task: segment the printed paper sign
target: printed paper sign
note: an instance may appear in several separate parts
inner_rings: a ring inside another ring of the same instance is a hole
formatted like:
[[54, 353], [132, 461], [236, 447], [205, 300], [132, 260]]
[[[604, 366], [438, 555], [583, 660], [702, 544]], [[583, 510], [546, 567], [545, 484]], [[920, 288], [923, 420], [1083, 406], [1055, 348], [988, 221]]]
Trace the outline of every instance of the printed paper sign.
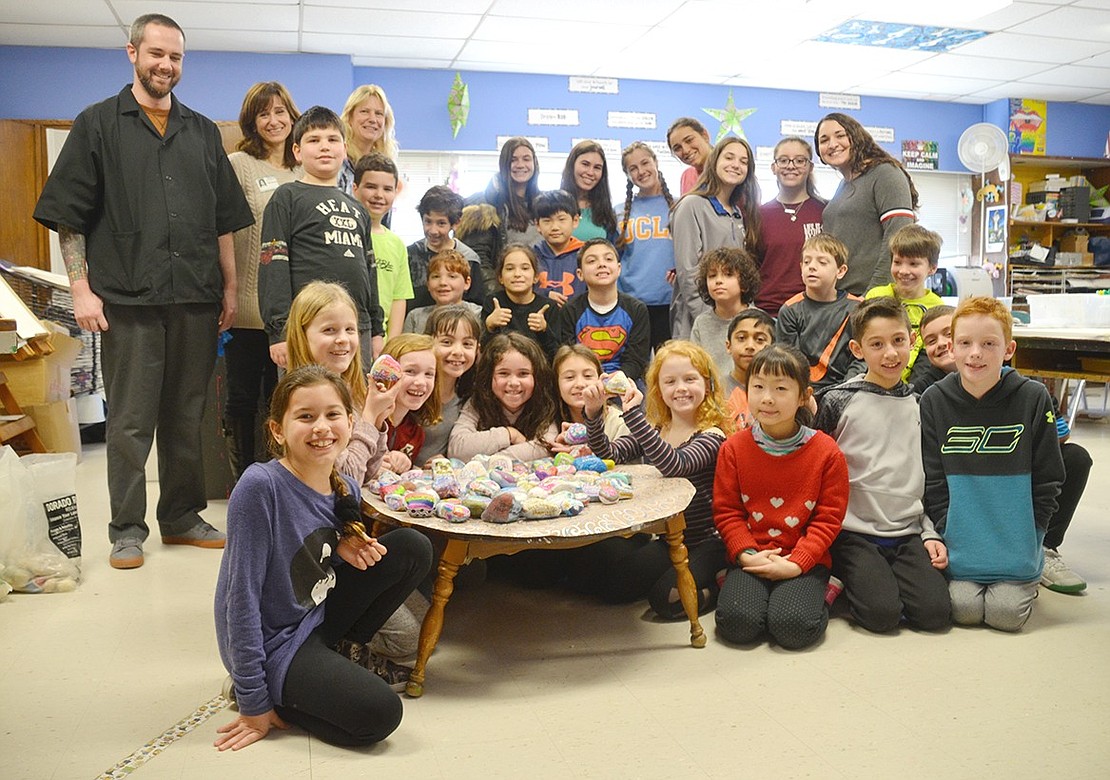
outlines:
[[666, 142], [658, 141], [645, 141], [644, 143], [660, 158], [665, 158], [671, 154], [670, 149]]
[[587, 140], [592, 141], [600, 145], [604, 152], [607, 161], [620, 160], [622, 149], [621, 141], [618, 139], [597, 139], [571, 138], [572, 146]]
[[817, 125], [817, 121], [785, 120], [780, 120], [780, 134], [783, 136], [799, 136], [805, 138], [812, 138], [816, 130]]
[[603, 94], [619, 94], [619, 80], [615, 78], [569, 76], [568, 91], [580, 93]]
[[824, 108], [838, 109], [859, 110], [861, 107], [861, 97], [856, 95], [837, 93], [819, 93], [819, 107]]
[[875, 141], [881, 143], [895, 143], [895, 133], [894, 128], [890, 127], [864, 127], [869, 132]]
[[[524, 136], [533, 146], [537, 153], [545, 153], [549, 151], [549, 141], [548, 137]], [[506, 142], [516, 136], [497, 136], [497, 147], [499, 152]]]
[[575, 126], [580, 125], [578, 109], [546, 109], [534, 108], [528, 110], [528, 125]]
[[655, 129], [657, 125], [656, 114], [647, 112], [638, 112], [610, 111], [608, 114], [608, 119], [607, 123], [610, 128]]

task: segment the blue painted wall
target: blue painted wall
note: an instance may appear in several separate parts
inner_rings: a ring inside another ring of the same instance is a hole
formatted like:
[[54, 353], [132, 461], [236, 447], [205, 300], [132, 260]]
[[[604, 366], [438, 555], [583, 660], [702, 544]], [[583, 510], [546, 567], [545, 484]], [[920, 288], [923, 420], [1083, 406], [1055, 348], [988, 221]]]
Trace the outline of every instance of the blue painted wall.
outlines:
[[[371, 82], [383, 85], [398, 115], [398, 138], [403, 148], [427, 150], [493, 150], [497, 135], [536, 135], [549, 137], [551, 150], [566, 151], [575, 137], [615, 138], [624, 144], [636, 139], [662, 140], [669, 121], [684, 114], [699, 117], [714, 134], [718, 124], [701, 109], [724, 107], [729, 87], [622, 79], [618, 96], [571, 93], [565, 76], [462, 72], [469, 87], [471, 107], [468, 125], [452, 140], [445, 103], [455, 74], [449, 71], [352, 67], [349, 57], [336, 55], [278, 54], [190, 51], [186, 56], [184, 76], [177, 92], [183, 101], [216, 120], [235, 120], [246, 88], [260, 80], [282, 80], [302, 109], [317, 103], [340, 109], [354, 85]], [[0, 46], [0, 118], [71, 119], [85, 106], [115, 92], [131, 80], [132, 70], [122, 50]], [[849, 112], [866, 125], [894, 127], [896, 142], [886, 147], [898, 157], [902, 139], [936, 140], [939, 144], [941, 170], [963, 170], [956, 156], [956, 142], [964, 127], [986, 120], [1007, 128], [1008, 104], [1001, 100], [984, 106], [863, 96], [861, 111]], [[819, 107], [817, 93], [736, 87], [732, 89], [736, 107], [758, 109], [742, 123], [748, 138], [756, 145], [772, 145], [779, 137], [780, 119], [816, 121], [828, 111]], [[1049, 155], [1102, 156], [1110, 121], [1110, 107], [1063, 103], [1049, 103]], [[572, 108], [580, 111], [579, 127], [532, 127], [527, 124], [527, 108]], [[652, 112], [657, 114], [656, 130], [619, 130], [606, 127], [608, 110]]]

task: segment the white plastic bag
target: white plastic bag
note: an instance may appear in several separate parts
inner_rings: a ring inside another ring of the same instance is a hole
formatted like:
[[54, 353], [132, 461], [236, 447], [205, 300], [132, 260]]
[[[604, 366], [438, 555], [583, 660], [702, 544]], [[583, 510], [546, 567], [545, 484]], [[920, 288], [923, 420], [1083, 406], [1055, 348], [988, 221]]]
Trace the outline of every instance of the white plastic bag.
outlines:
[[0, 448], [0, 500], [4, 505], [0, 515], [0, 576], [16, 590], [27, 592], [61, 592], [75, 590], [80, 574], [81, 541], [76, 498], [76, 455], [72, 453], [37, 454], [20, 457], [8, 446]]

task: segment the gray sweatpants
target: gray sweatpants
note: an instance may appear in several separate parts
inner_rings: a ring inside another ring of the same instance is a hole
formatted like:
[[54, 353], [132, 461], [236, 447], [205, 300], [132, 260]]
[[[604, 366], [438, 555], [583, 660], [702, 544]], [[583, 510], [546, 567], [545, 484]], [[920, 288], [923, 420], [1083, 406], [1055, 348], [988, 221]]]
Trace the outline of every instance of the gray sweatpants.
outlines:
[[952, 618], [954, 623], [962, 625], [977, 625], [984, 624], [1003, 631], [1015, 632], [1021, 629], [1031, 614], [1034, 600], [1037, 595], [1039, 580], [1028, 582], [1005, 581], [990, 583], [954, 580], [949, 583], [949, 591], [952, 602]]

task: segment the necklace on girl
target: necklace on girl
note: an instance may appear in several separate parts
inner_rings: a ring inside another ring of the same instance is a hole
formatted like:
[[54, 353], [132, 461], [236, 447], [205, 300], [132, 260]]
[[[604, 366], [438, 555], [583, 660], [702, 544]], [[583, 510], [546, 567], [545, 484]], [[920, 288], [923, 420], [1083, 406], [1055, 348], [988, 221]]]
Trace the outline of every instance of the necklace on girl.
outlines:
[[789, 215], [791, 223], [796, 222], [798, 213], [806, 201], [806, 199], [797, 203], [789, 204], [783, 203], [779, 201], [783, 209], [785, 214]]

